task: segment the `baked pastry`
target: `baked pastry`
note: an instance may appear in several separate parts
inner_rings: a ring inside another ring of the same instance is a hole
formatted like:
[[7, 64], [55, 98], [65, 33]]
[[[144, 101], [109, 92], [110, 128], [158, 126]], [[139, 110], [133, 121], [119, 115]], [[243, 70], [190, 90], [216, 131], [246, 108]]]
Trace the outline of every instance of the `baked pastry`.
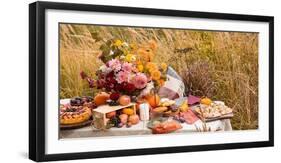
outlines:
[[176, 101], [168, 99], [169, 98], [162, 98], [160, 101], [160, 106], [166, 107], [174, 105], [176, 102]]
[[224, 103], [220, 102], [214, 102], [209, 105], [206, 105], [202, 104], [199, 106], [195, 108], [195, 112], [201, 116], [205, 118], [213, 118], [223, 116], [227, 114], [228, 114], [232, 113], [232, 109], [226, 106]]
[[90, 108], [86, 106], [77, 106], [65, 105], [61, 105], [60, 110], [60, 124], [66, 125], [75, 124], [81, 123], [86, 121], [90, 119], [92, 115], [92, 112]]

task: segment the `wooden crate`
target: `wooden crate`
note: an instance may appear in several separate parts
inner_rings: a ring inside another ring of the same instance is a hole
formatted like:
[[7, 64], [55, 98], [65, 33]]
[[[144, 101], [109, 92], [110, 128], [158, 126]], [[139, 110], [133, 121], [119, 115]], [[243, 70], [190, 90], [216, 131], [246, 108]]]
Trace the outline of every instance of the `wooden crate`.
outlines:
[[134, 103], [130, 103], [129, 105], [123, 106], [120, 105], [116, 106], [102, 105], [94, 109], [93, 110], [93, 124], [95, 128], [100, 129], [105, 129], [107, 124], [106, 118], [106, 114], [111, 112], [119, 110], [130, 107], [133, 108], [134, 112], [135, 115], [136, 113], [136, 104]]

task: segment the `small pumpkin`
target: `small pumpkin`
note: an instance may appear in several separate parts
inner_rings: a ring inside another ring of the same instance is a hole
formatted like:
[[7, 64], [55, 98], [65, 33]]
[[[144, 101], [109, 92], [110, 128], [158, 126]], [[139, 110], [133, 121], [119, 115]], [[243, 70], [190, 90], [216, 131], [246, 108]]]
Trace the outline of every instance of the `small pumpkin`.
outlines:
[[154, 108], [158, 106], [160, 102], [160, 98], [158, 94], [150, 94], [146, 96], [146, 98], [147, 102], [151, 105], [150, 106]]
[[107, 93], [105, 92], [101, 92], [97, 94], [94, 98], [94, 103], [98, 106], [106, 104], [106, 102], [109, 98], [111, 96]]

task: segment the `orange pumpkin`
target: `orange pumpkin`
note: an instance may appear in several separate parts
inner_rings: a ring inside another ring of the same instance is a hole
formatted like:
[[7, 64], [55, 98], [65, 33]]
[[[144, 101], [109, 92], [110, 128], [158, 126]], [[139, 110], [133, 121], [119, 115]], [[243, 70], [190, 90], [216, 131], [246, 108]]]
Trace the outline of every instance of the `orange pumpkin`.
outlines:
[[160, 102], [160, 97], [156, 94], [150, 94], [146, 96], [146, 98], [147, 102], [151, 105], [150, 106], [154, 108], [158, 106]]
[[94, 98], [94, 103], [98, 106], [106, 104], [106, 102], [109, 98], [111, 96], [107, 93], [105, 92], [101, 92], [97, 94]]

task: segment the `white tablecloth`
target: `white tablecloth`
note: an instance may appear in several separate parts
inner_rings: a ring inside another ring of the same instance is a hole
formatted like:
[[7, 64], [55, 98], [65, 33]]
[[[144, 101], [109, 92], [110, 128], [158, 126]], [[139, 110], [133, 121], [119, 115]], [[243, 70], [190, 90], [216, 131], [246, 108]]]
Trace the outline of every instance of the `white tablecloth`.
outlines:
[[[60, 130], [60, 138], [75, 138], [92, 137], [113, 136], [117, 136], [138, 135], [147, 135], [152, 134], [150, 129], [147, 128], [146, 125], [147, 122], [141, 121], [139, 123], [128, 128], [125, 125], [121, 128], [116, 128], [114, 127], [105, 131], [96, 129], [90, 126], [82, 127], [84, 128], [74, 129], [64, 130]], [[211, 129], [211, 131], [231, 131], [232, 129], [231, 122], [230, 124], [230, 119], [221, 119], [223, 120], [218, 120], [206, 123], [207, 127]], [[184, 123], [181, 124], [183, 128], [172, 133], [172, 134], [181, 133], [189, 133], [196, 132], [196, 127], [198, 128], [202, 128], [203, 123], [199, 118], [194, 124], [190, 124]], [[61, 104], [69, 103], [69, 99], [63, 99], [62, 101], [61, 99]]]

